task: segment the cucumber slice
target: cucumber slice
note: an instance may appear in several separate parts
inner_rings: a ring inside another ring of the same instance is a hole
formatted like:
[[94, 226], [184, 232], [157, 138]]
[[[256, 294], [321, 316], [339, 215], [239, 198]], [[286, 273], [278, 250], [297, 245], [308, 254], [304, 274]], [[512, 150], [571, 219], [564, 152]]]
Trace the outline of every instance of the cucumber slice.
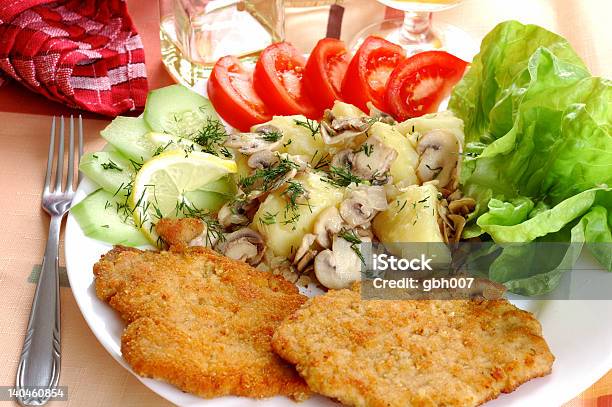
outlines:
[[113, 194], [131, 182], [135, 174], [134, 168], [126, 157], [120, 153], [115, 151], [102, 151], [98, 152], [84, 154], [80, 162], [79, 169], [89, 178], [100, 186], [105, 190]]
[[228, 175], [218, 180], [213, 182], [212, 182], [202, 187], [201, 190], [205, 191], [214, 192], [224, 195], [231, 198], [237, 193], [237, 186], [232, 175]]
[[151, 132], [145, 136], [157, 147], [155, 153], [158, 154], [167, 151], [178, 150], [182, 149], [186, 152], [197, 151], [202, 151], [202, 147], [198, 144], [187, 138], [184, 138], [165, 133]]
[[88, 196], [72, 208], [71, 212], [85, 234], [90, 237], [99, 240], [112, 244], [120, 244], [130, 246], [140, 246], [150, 244], [145, 236], [134, 226], [132, 217], [129, 215], [124, 223], [123, 217], [116, 211], [116, 203], [119, 202], [112, 194], [102, 189], [99, 189]]
[[181, 85], [173, 85], [155, 90], [149, 92], [144, 112], [144, 118], [150, 127], [157, 132], [169, 133], [180, 137], [193, 138], [197, 133], [205, 124], [207, 120], [213, 119], [218, 120], [218, 116], [208, 99]]
[[108, 152], [115, 152], [121, 154], [112, 144], [106, 143], [101, 151]]
[[[191, 205], [192, 207], [203, 210], [212, 212], [216, 212], [230, 199], [228, 196], [214, 192], [199, 190], [186, 192], [185, 191], [184, 195], [186, 199]], [[183, 214], [188, 216], [188, 213]]]
[[114, 119], [100, 134], [104, 139], [128, 158], [141, 163], [151, 158], [156, 148], [145, 135], [151, 131], [144, 119], [142, 118], [125, 117], [119, 116]]

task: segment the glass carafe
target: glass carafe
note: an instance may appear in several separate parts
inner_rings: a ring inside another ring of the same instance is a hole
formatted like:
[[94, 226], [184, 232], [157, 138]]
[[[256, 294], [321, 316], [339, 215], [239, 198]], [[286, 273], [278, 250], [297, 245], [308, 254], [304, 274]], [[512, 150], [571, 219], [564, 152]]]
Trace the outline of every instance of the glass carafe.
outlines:
[[203, 93], [205, 81], [218, 58], [227, 55], [234, 55], [243, 60], [253, 60], [267, 45], [284, 39], [284, 0], [160, 0], [160, 31], [162, 62], [175, 81]]

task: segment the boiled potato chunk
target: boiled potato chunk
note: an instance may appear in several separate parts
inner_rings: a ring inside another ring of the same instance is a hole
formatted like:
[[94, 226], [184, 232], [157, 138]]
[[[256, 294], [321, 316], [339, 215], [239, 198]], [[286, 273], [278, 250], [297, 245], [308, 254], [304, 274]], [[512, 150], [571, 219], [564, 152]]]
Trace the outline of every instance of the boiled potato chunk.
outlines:
[[304, 235], [312, 231], [316, 217], [326, 208], [338, 205], [343, 197], [343, 191], [321, 180], [318, 175], [310, 173], [302, 173], [294, 179], [300, 182], [308, 192], [308, 204], [299, 205], [297, 211], [300, 217], [293, 221], [291, 219], [294, 213], [291, 209], [287, 211], [288, 199], [279, 191], [273, 191], [260, 206], [253, 220], [253, 225], [265, 239], [267, 245], [273, 252], [277, 256], [290, 258], [299, 246]]
[[[306, 117], [299, 115], [291, 116], [274, 116], [272, 120], [266, 123], [274, 126], [281, 130], [283, 134], [282, 145], [277, 151], [281, 152], [285, 152], [291, 155], [305, 155], [307, 159], [311, 159], [315, 153], [319, 154], [327, 149], [319, 132], [314, 134], [306, 127], [299, 125], [298, 122], [308, 123]], [[310, 121], [314, 126], [318, 126], [317, 121]]]
[[[373, 223], [373, 230], [375, 234], [391, 254], [405, 258], [416, 258], [423, 254], [428, 258], [432, 258], [435, 267], [441, 266], [446, 267], [451, 261], [450, 251], [444, 243], [444, 239], [438, 225], [438, 191], [435, 185], [426, 182], [423, 186], [411, 185], [402, 193], [393, 199], [389, 204], [389, 208], [375, 217]], [[404, 243], [423, 243], [410, 245]]]
[[413, 147], [406, 137], [401, 134], [390, 125], [380, 122], [376, 122], [371, 127], [369, 131], [370, 135], [378, 136], [382, 140], [385, 145], [394, 149], [398, 154], [396, 159], [392, 164], [390, 168], [390, 174], [393, 178], [393, 182], [397, 184], [401, 182], [403, 186], [417, 184], [418, 180], [415, 173], [415, 169], [418, 164], [418, 155]]
[[235, 153], [234, 161], [236, 162], [237, 168], [236, 179], [244, 178], [250, 175], [252, 169], [248, 165], [248, 160], [249, 156], [239, 153]]
[[444, 242], [437, 220], [439, 215], [437, 206], [438, 192], [436, 186], [430, 183], [426, 183], [422, 186], [412, 185], [408, 187], [389, 204], [389, 208], [375, 217], [373, 224], [374, 232], [381, 242]]
[[464, 125], [462, 120], [458, 118], [450, 111], [444, 111], [440, 112], [428, 114], [419, 117], [409, 119], [394, 126], [402, 135], [406, 135], [415, 148], [418, 140], [418, 137], [434, 129], [444, 129], [454, 134], [463, 146], [464, 142]]
[[363, 117], [368, 116], [357, 107], [351, 104], [346, 103], [339, 101], [335, 101], [331, 111], [335, 118], [344, 118]]

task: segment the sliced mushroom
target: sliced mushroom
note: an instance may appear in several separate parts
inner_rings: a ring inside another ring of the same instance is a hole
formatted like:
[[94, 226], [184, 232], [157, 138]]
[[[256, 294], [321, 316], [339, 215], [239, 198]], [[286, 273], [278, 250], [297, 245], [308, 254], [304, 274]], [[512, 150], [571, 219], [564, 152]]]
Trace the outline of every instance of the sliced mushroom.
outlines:
[[448, 205], [449, 210], [451, 214], [458, 214], [464, 216], [468, 215], [470, 213], [474, 210], [476, 205], [476, 201], [472, 198], [468, 197], [463, 198], [451, 201]]
[[466, 219], [463, 216], [455, 214], [449, 214], [448, 216], [449, 220], [453, 223], [453, 234], [449, 238], [447, 242], [450, 243], [455, 243], [459, 242], [462, 233], [466, 223]]
[[203, 232], [199, 235], [190, 241], [189, 240], [188, 246], [193, 247], [193, 246], [212, 247], [216, 244], [218, 240], [216, 234], [208, 233], [208, 227], [205, 225]]
[[334, 205], [320, 212], [314, 224], [313, 230], [317, 243], [324, 248], [330, 248], [332, 244], [332, 236], [338, 233], [342, 228], [343, 220], [338, 210]]
[[293, 207], [296, 205], [310, 205], [309, 199], [310, 197], [310, 193], [308, 189], [304, 187], [304, 183], [298, 180], [292, 180], [294, 181], [284, 183], [280, 186], [279, 191], [282, 191], [281, 196]]
[[225, 235], [225, 240], [217, 245], [216, 249], [222, 254], [233, 259], [243, 261], [255, 267], [261, 260], [264, 254], [265, 247], [263, 239], [259, 233], [249, 228], [243, 228]]
[[471, 287], [463, 291], [467, 297], [476, 298], [483, 298], [486, 300], [498, 300], [503, 298], [504, 294], [507, 289], [504, 285], [494, 281], [487, 279], [479, 278], [475, 278]]
[[229, 135], [225, 143], [226, 147], [237, 149], [241, 154], [250, 155], [263, 150], [274, 150], [280, 146], [282, 142], [282, 132], [274, 126], [270, 125], [264, 125], [257, 128], [255, 132], [237, 133]]
[[237, 199], [229, 201], [222, 206], [218, 213], [218, 220], [221, 226], [228, 228], [235, 226], [242, 226], [246, 225], [250, 222], [248, 214], [255, 209], [256, 202], [250, 199], [248, 199], [243, 195], [243, 199]]
[[255, 132], [260, 133], [265, 135], [269, 135], [273, 134], [276, 135], [272, 138], [281, 137], [282, 137], [283, 134], [281, 130], [277, 127], [273, 125], [269, 124], [264, 124], [257, 127], [256, 126]]
[[367, 180], [378, 181], [377, 184], [382, 185], [387, 178], [388, 172], [392, 164], [398, 155], [397, 151], [390, 147], [386, 146], [380, 138], [375, 136], [368, 137], [359, 151], [355, 153], [351, 161], [351, 172], [358, 177]]
[[368, 223], [364, 228], [364, 226], [356, 228], [354, 230], [357, 236], [363, 240], [361, 241], [370, 241], [374, 240], [375, 237], [372, 230], [370, 226], [372, 225]]
[[436, 129], [430, 131], [422, 136], [418, 141], [416, 150], [419, 155], [419, 162], [415, 173], [421, 182], [436, 180], [439, 182], [439, 188], [445, 188], [454, 180], [458, 179], [458, 163], [461, 146], [459, 141], [453, 133], [440, 129]]
[[320, 132], [325, 144], [336, 144], [344, 140], [364, 134], [368, 130], [371, 125], [369, 117], [358, 117], [336, 118], [331, 111], [332, 110], [327, 109], [320, 124]]
[[302, 239], [302, 241], [294, 256], [293, 264], [295, 265], [298, 272], [304, 271], [315, 257], [317, 253], [317, 250], [311, 249], [315, 241], [316, 237], [314, 234], [306, 234]]
[[454, 214], [450, 207], [452, 203], [448, 204], [445, 198], [439, 201], [438, 210], [439, 215], [438, 224], [446, 243], [455, 243], [459, 241], [466, 223], [466, 219], [461, 211], [465, 211], [465, 216], [472, 210], [466, 210], [464, 204], [469, 205], [471, 201], [475, 203], [471, 198], [461, 198], [467, 200], [463, 203], [460, 203], [458, 207], [452, 208], [461, 212]]
[[264, 169], [268, 168], [272, 166], [278, 162], [278, 156], [270, 150], [265, 149], [254, 153], [249, 157], [247, 161], [247, 165], [251, 168], [256, 169]]
[[314, 268], [315, 274], [320, 283], [326, 287], [332, 289], [337, 289], [348, 288], [351, 284], [359, 279], [361, 275], [361, 259], [354, 250], [351, 243], [342, 238], [335, 236], [332, 245], [332, 249], [327, 249], [320, 252], [316, 257], [314, 261]]
[[350, 168], [352, 165], [352, 161], [354, 157], [354, 152], [350, 149], [344, 149], [339, 151], [333, 156], [331, 160], [330, 165], [334, 167], [345, 168]]
[[450, 201], [462, 199], [463, 195], [460, 189], [458, 189], [454, 191], [449, 195], [447, 196], [447, 200]]
[[352, 227], [361, 226], [369, 222], [381, 211], [386, 210], [388, 206], [384, 187], [380, 186], [361, 186], [351, 191], [348, 196], [340, 205], [339, 211], [340, 215], [345, 222]]
[[308, 159], [306, 156], [302, 155], [291, 155], [286, 153], [282, 153], [278, 155], [282, 159], [289, 160], [295, 165], [297, 172], [304, 171], [308, 168]]

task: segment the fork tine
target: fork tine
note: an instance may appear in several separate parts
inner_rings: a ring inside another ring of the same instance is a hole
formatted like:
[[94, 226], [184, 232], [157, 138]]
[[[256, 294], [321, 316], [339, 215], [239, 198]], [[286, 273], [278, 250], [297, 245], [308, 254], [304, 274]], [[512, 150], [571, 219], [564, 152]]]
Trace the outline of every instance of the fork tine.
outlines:
[[55, 134], [56, 118], [57, 117], [53, 116], [51, 129], [50, 134], [50, 138], [48, 156], [47, 166], [44, 184], [43, 193], [49, 191], [51, 174], [52, 174], [52, 169], [54, 154], [55, 138]]
[[83, 126], [82, 115], [79, 115], [78, 127], [78, 161], [77, 165], [79, 166], [78, 175], [78, 183], [80, 183], [82, 176], [82, 174], [80, 170], [80, 161], [83, 154]]
[[54, 192], [60, 192], [62, 188], [63, 173], [64, 147], [64, 138], [65, 130], [64, 121], [64, 117], [60, 115], [60, 123], [59, 142], [57, 158], [56, 175], [55, 183]]
[[69, 132], [69, 149], [68, 156], [67, 177], [65, 189], [68, 193], [69, 192], [73, 191], [73, 186], [74, 164], [74, 119], [72, 114], [70, 115]]

